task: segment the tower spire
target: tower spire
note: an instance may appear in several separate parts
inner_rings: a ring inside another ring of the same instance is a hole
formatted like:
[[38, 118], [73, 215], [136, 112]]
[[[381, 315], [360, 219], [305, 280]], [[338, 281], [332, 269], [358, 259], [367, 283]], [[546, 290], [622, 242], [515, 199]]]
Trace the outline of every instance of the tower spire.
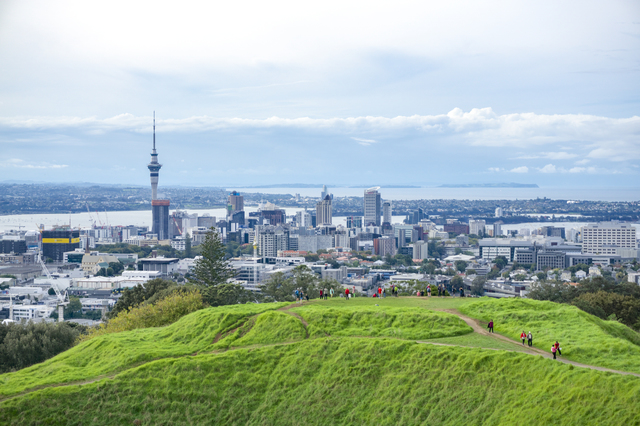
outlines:
[[155, 110], [153, 113], [153, 148], [154, 152], [156, 150], [155, 141]]

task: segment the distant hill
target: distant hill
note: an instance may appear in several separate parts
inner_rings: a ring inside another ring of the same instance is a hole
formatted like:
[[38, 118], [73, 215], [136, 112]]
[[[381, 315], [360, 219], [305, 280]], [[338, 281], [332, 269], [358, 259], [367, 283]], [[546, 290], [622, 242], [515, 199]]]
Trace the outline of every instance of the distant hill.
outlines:
[[441, 188], [539, 188], [538, 184], [531, 184], [509, 183], [489, 183], [485, 184], [445, 184], [438, 186]]

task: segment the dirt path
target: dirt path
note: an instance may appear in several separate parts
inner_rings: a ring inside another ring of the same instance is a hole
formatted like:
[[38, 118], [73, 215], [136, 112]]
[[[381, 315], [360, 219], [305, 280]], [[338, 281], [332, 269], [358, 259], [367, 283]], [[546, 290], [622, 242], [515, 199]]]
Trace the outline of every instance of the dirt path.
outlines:
[[305, 330], [307, 340], [309, 338], [308, 325], [309, 327], [308, 323], [298, 314], [293, 312], [288, 311], [292, 308], [299, 306], [301, 306], [304, 302], [300, 303], [302, 304], [291, 304], [277, 310], [283, 312], [296, 318], [302, 323]]
[[[453, 314], [460, 318], [471, 327], [476, 333], [494, 338], [515, 345], [524, 350], [514, 351], [515, 352], [519, 352], [526, 353], [530, 355], [539, 355], [550, 359], [554, 358], [551, 353], [534, 347], [522, 346], [520, 342], [512, 340], [505, 336], [498, 334], [489, 332], [487, 328], [480, 324], [480, 321], [466, 316], [454, 309], [432, 309]], [[556, 360], [563, 363], [573, 365], [579, 367], [625, 375], [630, 375], [640, 377], [640, 374], [636, 373], [615, 370], [603, 367], [588, 365], [565, 359], [561, 356], [558, 356]], [[421, 343], [430, 343], [428, 342], [418, 342]]]

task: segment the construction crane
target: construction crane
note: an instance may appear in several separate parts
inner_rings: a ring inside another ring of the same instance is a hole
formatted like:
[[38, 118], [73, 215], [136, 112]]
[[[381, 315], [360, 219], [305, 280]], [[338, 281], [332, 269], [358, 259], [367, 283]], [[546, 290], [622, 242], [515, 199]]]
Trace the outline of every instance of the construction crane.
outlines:
[[89, 219], [93, 224], [94, 229], [95, 227], [95, 223], [96, 223], [94, 219], [93, 221], [88, 203], [85, 203], [87, 208], [87, 211], [89, 215]]
[[175, 216], [172, 216], [172, 218], [181, 236], [183, 234], [182, 229], [181, 231], [180, 227], [177, 222]]
[[69, 304], [68, 295], [65, 289], [64, 294], [58, 286], [42, 259], [39, 253], [37, 258], [49, 282], [55, 293], [58, 300], [57, 304], [58, 312], [58, 322], [63, 322], [64, 320], [63, 315], [64, 311], [64, 307]]

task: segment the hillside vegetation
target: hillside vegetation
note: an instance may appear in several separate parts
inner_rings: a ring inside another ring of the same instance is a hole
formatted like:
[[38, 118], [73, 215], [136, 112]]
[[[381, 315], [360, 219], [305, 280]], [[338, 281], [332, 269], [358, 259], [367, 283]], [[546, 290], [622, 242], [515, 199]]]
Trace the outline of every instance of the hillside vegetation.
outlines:
[[638, 424], [640, 415], [634, 408], [640, 404], [640, 379], [633, 377], [624, 377], [588, 370], [581, 370], [545, 359], [516, 353], [478, 349], [441, 347], [388, 339], [324, 338], [308, 340], [291, 345], [270, 346], [253, 350], [239, 349], [221, 354], [210, 354], [156, 361], [123, 373], [112, 379], [81, 386], [45, 389], [4, 402], [0, 414], [0, 423], [9, 425], [50, 424], [133, 424], [136, 419], [142, 424], [294, 424], [327, 425], [374, 424], [378, 425], [453, 424]]
[[522, 331], [532, 332], [534, 346], [545, 351], [550, 351], [551, 344], [557, 340], [561, 345], [563, 357], [582, 363], [610, 368], [618, 370], [640, 373], [640, 335], [628, 327], [615, 321], [604, 321], [573, 306], [544, 301], [524, 299], [483, 299], [477, 302], [460, 306], [459, 310], [469, 316], [487, 321], [494, 320], [494, 331], [517, 340]]
[[[620, 324], [604, 322], [568, 305], [522, 300], [410, 298], [331, 300], [300, 304], [279, 303], [224, 306], [196, 311], [165, 327], [139, 329], [97, 336], [43, 363], [14, 373], [0, 375], [0, 425], [84, 425], [281, 424], [340, 425], [363, 424], [381, 425], [538, 424], [640, 424], [640, 378], [576, 367], [529, 353], [526, 349], [506, 340], [477, 333], [453, 313], [432, 310], [457, 308], [472, 317], [495, 319], [497, 332], [510, 336], [529, 319], [539, 321], [535, 342], [542, 348], [566, 325], [569, 334], [580, 332], [581, 340], [629, 345], [628, 360], [622, 351], [615, 352], [619, 370], [636, 368], [634, 335]], [[563, 342], [563, 354], [592, 365], [606, 360], [599, 357], [591, 358], [568, 338]]]

